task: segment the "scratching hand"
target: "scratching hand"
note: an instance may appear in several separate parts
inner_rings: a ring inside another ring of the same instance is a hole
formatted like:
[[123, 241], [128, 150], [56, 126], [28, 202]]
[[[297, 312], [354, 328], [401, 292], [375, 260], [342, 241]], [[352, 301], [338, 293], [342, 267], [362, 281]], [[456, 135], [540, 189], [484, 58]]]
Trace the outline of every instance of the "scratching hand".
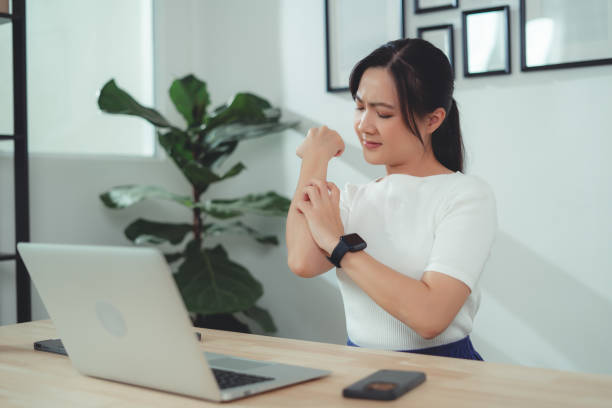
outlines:
[[301, 192], [300, 198], [297, 203], [297, 208], [306, 218], [313, 239], [319, 247], [329, 255], [333, 251], [344, 231], [339, 208], [340, 192], [338, 188], [334, 183], [317, 180], [313, 180], [305, 186]]

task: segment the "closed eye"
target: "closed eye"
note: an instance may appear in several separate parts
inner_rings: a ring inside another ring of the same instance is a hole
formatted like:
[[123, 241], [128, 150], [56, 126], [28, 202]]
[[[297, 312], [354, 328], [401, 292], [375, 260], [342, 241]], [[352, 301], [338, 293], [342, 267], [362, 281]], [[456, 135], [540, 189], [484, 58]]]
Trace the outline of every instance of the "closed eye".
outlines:
[[[378, 113], [377, 114], [380, 118], [385, 119], [392, 117], [394, 115], [385, 115]], [[363, 111], [364, 109], [364, 107], [357, 106], [355, 109], [358, 111]]]

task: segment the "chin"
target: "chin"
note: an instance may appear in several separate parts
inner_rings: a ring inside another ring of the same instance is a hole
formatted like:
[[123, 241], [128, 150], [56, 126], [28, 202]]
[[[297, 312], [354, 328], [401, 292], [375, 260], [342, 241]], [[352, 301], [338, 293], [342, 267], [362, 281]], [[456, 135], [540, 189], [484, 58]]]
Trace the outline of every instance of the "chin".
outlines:
[[362, 152], [365, 161], [370, 164], [375, 165], [381, 165], [385, 164], [384, 160], [383, 160], [376, 155], [369, 152], [364, 148], [363, 147]]

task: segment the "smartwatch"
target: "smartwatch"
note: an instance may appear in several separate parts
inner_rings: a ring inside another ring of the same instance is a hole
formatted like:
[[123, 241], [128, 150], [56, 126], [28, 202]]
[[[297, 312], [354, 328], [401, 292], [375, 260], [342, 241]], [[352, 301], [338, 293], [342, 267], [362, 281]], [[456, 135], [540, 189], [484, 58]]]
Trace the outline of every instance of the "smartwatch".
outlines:
[[340, 262], [344, 255], [348, 252], [356, 252], [365, 249], [367, 245], [365, 241], [356, 233], [340, 236], [340, 241], [334, 249], [331, 254], [327, 259], [338, 268], [340, 268]]

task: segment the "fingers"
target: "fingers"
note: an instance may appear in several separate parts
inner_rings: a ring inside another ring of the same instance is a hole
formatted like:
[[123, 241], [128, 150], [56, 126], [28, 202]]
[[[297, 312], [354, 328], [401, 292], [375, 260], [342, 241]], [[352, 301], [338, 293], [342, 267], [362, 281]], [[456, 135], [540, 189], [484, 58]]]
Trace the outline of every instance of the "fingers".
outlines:
[[310, 184], [310, 185], [305, 186], [303, 189], [303, 201], [307, 201], [306, 202], [310, 201], [312, 205], [316, 205], [320, 202], [321, 194], [319, 189], [318, 186]]
[[339, 157], [340, 156], [344, 153], [345, 149], [345, 145], [344, 141], [340, 138], [339, 143], [340, 141], [340, 147], [335, 155], [335, 157]]
[[327, 126], [323, 126], [319, 127], [314, 127], [309, 129], [305, 139], [298, 149], [296, 151], [296, 155], [302, 159], [311, 154], [316, 154], [319, 158], [322, 155], [328, 159], [339, 156], [344, 153], [345, 146], [341, 136], [338, 132], [328, 128]]
[[309, 185], [314, 186], [318, 189], [319, 194], [321, 195], [328, 190], [327, 187], [327, 183], [328, 182], [317, 179], [312, 179], [309, 183]]
[[311, 206], [318, 207], [322, 205], [328, 205], [325, 203], [333, 203], [333, 207], [336, 208], [339, 206], [340, 197], [341, 193], [340, 190], [335, 183], [316, 179], [312, 179], [302, 190], [302, 202], [310, 202]]
[[316, 179], [311, 179], [307, 185], [303, 187], [302, 192], [302, 201], [310, 201], [313, 206], [319, 206], [323, 197], [327, 197], [329, 193], [326, 182]]
[[307, 133], [306, 138], [321, 138], [328, 139], [332, 137], [337, 137], [343, 144], [343, 141], [339, 133], [336, 131], [327, 127], [328, 126], [322, 125], [324, 126], [310, 128]]
[[340, 196], [340, 191], [338, 187], [332, 182], [327, 182], [327, 187], [330, 191], [330, 195], [334, 203], [339, 204]]
[[317, 179], [311, 179], [307, 185], [308, 186], [313, 186], [317, 188], [319, 192], [320, 195], [322, 196], [324, 192], [328, 192], [330, 195], [335, 191], [339, 198], [340, 191], [336, 185], [333, 182], [325, 181]]
[[317, 133], [323, 132], [330, 129], [327, 126], [323, 125], [324, 126], [310, 128], [307, 134], [308, 137]]
[[313, 206], [318, 207], [328, 202], [329, 193], [326, 181], [316, 179], [312, 179], [309, 185], [313, 190], [313, 196], [311, 196], [311, 201], [313, 201]]
[[297, 201], [295, 204], [295, 205], [299, 214], [304, 214], [304, 216], [309, 209], [309, 204], [304, 201]]

